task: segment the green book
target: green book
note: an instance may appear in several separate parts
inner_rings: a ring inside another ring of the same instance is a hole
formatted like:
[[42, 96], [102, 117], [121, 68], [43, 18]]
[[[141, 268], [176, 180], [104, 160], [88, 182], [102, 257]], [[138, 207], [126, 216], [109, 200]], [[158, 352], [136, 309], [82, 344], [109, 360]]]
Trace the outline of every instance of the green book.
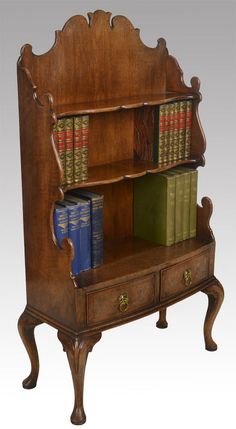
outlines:
[[182, 173], [183, 188], [182, 219], [182, 240], [185, 240], [189, 238], [190, 230], [190, 195], [191, 175], [191, 170], [181, 166], [176, 169], [174, 169], [174, 171], [178, 171]]
[[190, 238], [195, 237], [196, 235], [197, 214], [197, 189], [198, 175], [198, 171], [196, 170], [191, 170], [191, 181], [190, 200]]
[[[188, 221], [188, 234], [187, 238], [192, 238], [196, 236], [197, 213], [197, 190], [198, 172], [197, 170], [185, 167], [179, 167], [179, 169], [186, 172], [186, 178], [187, 176], [186, 183], [187, 181], [186, 186], [184, 192], [185, 196], [185, 200], [189, 200], [189, 205], [188, 214], [185, 216]], [[186, 229], [187, 221], [186, 219], [185, 227], [183, 228]], [[186, 204], [187, 207], [187, 201], [185, 204]], [[186, 232], [185, 235], [187, 235]]]
[[170, 175], [174, 175], [175, 179], [175, 243], [177, 243], [183, 240], [183, 209], [184, 187], [184, 176], [183, 171], [180, 171], [182, 170], [175, 168], [177, 169], [172, 169], [166, 172], [166, 174]]
[[134, 182], [134, 235], [138, 237], [152, 241], [162, 245], [171, 246], [175, 241], [175, 176], [164, 173], [155, 174], [151, 174], [136, 179]]

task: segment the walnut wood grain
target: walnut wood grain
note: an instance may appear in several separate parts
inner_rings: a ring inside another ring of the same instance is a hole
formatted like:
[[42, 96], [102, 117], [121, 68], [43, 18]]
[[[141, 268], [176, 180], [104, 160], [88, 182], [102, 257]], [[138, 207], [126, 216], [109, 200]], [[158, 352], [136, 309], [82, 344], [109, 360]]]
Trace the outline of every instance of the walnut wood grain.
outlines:
[[58, 337], [63, 346], [63, 350], [66, 352], [70, 367], [73, 381], [75, 398], [74, 407], [71, 417], [71, 421], [73, 424], [80, 425], [86, 422], [86, 416], [84, 411], [83, 402], [84, 380], [85, 369], [87, 360], [88, 353], [92, 351], [94, 345], [99, 341], [101, 337], [101, 333], [97, 333], [90, 336], [78, 337], [73, 338], [59, 331], [58, 332]]
[[20, 317], [18, 321], [18, 330], [21, 337], [23, 343], [27, 351], [31, 364], [31, 370], [30, 374], [27, 378], [23, 380], [22, 384], [25, 389], [31, 389], [35, 387], [37, 383], [38, 376], [39, 370], [39, 360], [37, 348], [35, 340], [34, 331], [35, 327], [41, 324], [43, 322], [30, 314], [25, 310]]
[[212, 337], [212, 330], [214, 322], [223, 302], [224, 298], [224, 291], [223, 287], [219, 281], [215, 278], [215, 282], [206, 288], [202, 292], [208, 295], [208, 307], [204, 324], [204, 334], [205, 344], [206, 350], [211, 351], [217, 351], [217, 345]]

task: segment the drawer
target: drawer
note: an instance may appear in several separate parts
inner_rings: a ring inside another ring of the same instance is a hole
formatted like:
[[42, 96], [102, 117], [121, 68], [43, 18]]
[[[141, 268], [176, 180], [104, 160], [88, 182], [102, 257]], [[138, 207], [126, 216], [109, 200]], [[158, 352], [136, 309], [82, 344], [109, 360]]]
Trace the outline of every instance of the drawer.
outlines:
[[174, 297], [190, 289], [205, 279], [209, 276], [209, 266], [210, 256], [209, 251], [205, 251], [205, 252], [186, 260], [183, 262], [171, 266], [162, 270], [160, 274], [161, 288], [161, 301]]
[[124, 318], [129, 314], [137, 312], [142, 309], [149, 308], [155, 304], [155, 275], [151, 274], [128, 282], [121, 283], [96, 291], [87, 293], [86, 297], [87, 301], [87, 325], [92, 325], [100, 323]]

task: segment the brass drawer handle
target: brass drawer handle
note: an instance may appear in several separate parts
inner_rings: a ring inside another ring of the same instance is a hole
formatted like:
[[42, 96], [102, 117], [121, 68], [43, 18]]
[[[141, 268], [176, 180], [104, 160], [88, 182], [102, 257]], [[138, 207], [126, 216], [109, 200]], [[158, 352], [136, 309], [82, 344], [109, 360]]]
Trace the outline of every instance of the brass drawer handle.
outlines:
[[119, 307], [118, 307], [120, 312], [124, 312], [127, 311], [129, 302], [129, 299], [127, 293], [123, 293], [119, 296], [118, 301], [119, 299]]
[[185, 286], [188, 287], [192, 284], [192, 274], [191, 269], [186, 269], [183, 274], [183, 278]]

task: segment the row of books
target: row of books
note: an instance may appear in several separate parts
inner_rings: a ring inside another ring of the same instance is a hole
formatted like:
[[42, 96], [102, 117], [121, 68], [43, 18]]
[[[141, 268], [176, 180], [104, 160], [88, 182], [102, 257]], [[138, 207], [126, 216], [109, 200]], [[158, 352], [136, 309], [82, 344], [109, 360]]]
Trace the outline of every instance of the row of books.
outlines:
[[197, 170], [183, 167], [178, 167], [156, 175], [152, 174], [138, 178], [134, 183], [134, 235], [138, 237], [152, 241], [162, 245], [169, 246], [173, 244], [196, 236], [197, 197]]
[[60, 118], [54, 126], [53, 131], [53, 135], [55, 143], [64, 173], [64, 184], [70, 184], [87, 180], [88, 176], [88, 142], [89, 120], [89, 115], [80, 115], [80, 116]]
[[103, 262], [103, 195], [90, 192], [86, 190], [75, 190], [65, 194], [64, 200], [56, 202], [54, 210], [54, 227], [56, 239], [59, 247], [64, 237], [72, 240], [74, 248], [74, 258], [72, 264], [72, 274], [77, 275], [83, 271], [100, 266]]
[[191, 139], [192, 115], [192, 100], [184, 100], [182, 101], [160, 105], [156, 110], [154, 130], [154, 155], [153, 153], [154, 162], [158, 162], [160, 164], [170, 164], [179, 160], [190, 159]]

